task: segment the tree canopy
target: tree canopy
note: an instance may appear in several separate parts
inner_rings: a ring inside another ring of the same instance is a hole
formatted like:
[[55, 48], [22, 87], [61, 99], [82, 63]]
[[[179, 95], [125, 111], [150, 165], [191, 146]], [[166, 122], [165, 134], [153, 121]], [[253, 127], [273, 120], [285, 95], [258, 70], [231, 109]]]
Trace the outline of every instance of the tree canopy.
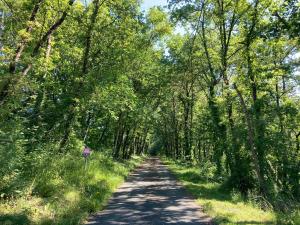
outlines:
[[285, 210], [299, 200], [300, 136], [299, 22], [300, 14], [298, 1], [264, 0], [169, 0], [168, 11], [156, 6], [145, 13], [141, 9], [140, 0], [94, 0], [85, 5], [80, 0], [0, 0], [1, 19], [0, 42], [0, 180], [0, 191], [9, 194], [14, 180], [23, 175], [23, 179], [31, 180], [38, 167], [35, 162], [41, 159], [48, 159], [54, 156], [79, 155], [85, 144], [95, 151], [103, 152], [116, 160], [130, 159], [132, 155], [145, 153], [158, 154], [202, 166], [209, 165], [213, 170], [215, 179], [242, 193], [246, 197], [251, 191], [262, 197], [276, 209]]

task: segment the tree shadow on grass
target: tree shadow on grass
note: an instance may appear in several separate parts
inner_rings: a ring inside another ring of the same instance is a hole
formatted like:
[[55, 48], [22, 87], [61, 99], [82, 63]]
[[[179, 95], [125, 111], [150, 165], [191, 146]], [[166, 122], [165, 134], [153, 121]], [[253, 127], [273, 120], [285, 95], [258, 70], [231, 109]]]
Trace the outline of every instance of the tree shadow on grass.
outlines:
[[195, 171], [185, 171], [187, 172], [179, 173], [175, 173], [176, 178], [177, 178], [182, 181], [191, 182], [186, 185], [185, 186], [192, 195], [197, 198], [209, 199], [213, 199], [221, 201], [232, 201], [232, 196], [230, 195], [230, 191], [224, 193], [224, 191], [220, 191], [221, 186], [216, 183], [215, 185], [210, 185], [207, 187], [204, 185], [208, 184], [212, 184], [212, 182], [205, 178], [200, 174]]
[[[185, 186], [188, 191], [196, 198], [210, 200], [215, 200], [223, 202], [227, 201], [235, 204], [243, 200], [238, 198], [234, 199], [231, 194], [231, 190], [227, 187], [218, 183], [216, 183], [211, 180], [207, 179], [195, 170], [182, 171], [178, 171], [173, 174], [180, 180], [186, 182]], [[245, 224], [249, 225], [254, 224], [252, 225], [259, 224], [275, 224], [271, 221], [265, 221], [261, 222], [253, 220], [242, 221], [234, 222], [230, 219], [234, 216], [231, 214], [222, 214], [224, 215], [215, 216], [213, 221], [217, 224], [226, 224], [230, 225], [235, 224], [241, 224], [241, 225]], [[207, 210], [210, 210], [212, 206], [209, 203], [201, 205]]]
[[268, 221], [264, 221], [262, 222], [250, 220], [240, 221], [236, 221], [234, 222], [229, 219], [233, 217], [233, 214], [231, 213], [227, 213], [222, 215], [216, 216], [215, 215], [214, 219], [215, 224], [222, 224], [227, 225], [225, 224], [232, 225], [239, 225], [237, 224], [252, 225], [259, 224], [263, 225], [274, 224], [274, 222]]
[[207, 187], [201, 185], [193, 184], [189, 184], [185, 187], [197, 198], [199, 198], [211, 200], [228, 201], [232, 201], [232, 198], [230, 194], [223, 193], [219, 191], [219, 186]]
[[233, 222], [228, 219], [229, 217], [230, 219], [230, 215], [226, 216], [218, 216], [214, 218], [214, 222], [217, 224], [222, 224], [227, 225], [225, 224], [232, 225], [239, 225], [237, 224], [244, 225], [257, 225], [255, 224], [265, 225], [274, 224], [274, 222], [270, 222], [266, 221], [262, 222], [254, 221], [245, 221]]
[[206, 179], [198, 173], [194, 171], [186, 171], [188, 172], [181, 173], [177, 175], [180, 180], [182, 180], [195, 183], [202, 183], [207, 182], [207, 179]]
[[234, 223], [237, 224], [243, 224], [247, 225], [262, 224], [260, 225], [264, 224], [263, 225], [273, 224], [274, 225], [274, 222], [264, 222], [250, 221], [242, 221]]
[[7, 225], [27, 225], [31, 224], [31, 222], [28, 217], [25, 213], [21, 213], [17, 214], [8, 214], [0, 215], [0, 224]]

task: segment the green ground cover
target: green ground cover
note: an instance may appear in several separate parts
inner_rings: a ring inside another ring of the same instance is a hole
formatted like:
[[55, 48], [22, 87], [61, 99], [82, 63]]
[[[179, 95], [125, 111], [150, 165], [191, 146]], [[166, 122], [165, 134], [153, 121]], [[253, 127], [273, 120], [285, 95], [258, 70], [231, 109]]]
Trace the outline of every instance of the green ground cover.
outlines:
[[[113, 192], [124, 180], [129, 173], [133, 169], [142, 162], [143, 158], [134, 156], [131, 160], [123, 161], [115, 161], [110, 157], [101, 153], [96, 152], [91, 155], [87, 169], [85, 169], [84, 161], [80, 156], [80, 152], [76, 157], [73, 155], [60, 156], [49, 158], [43, 163], [48, 165], [46, 170], [39, 170], [29, 185], [9, 197], [2, 196], [0, 204], [0, 224], [10, 225], [25, 224], [81, 224], [87, 217], [91, 213], [102, 209]], [[23, 180], [24, 176], [19, 178]]]
[[220, 183], [215, 182], [210, 178], [212, 174], [211, 171], [205, 169], [198, 166], [193, 166], [171, 160], [164, 159], [164, 161], [168, 166], [177, 178], [197, 200], [196, 201], [202, 206], [204, 211], [210, 216], [213, 217], [216, 223], [229, 225], [230, 224], [300, 224], [300, 217], [299, 210], [286, 214], [277, 213], [270, 209], [262, 210], [260, 206], [250, 198], [246, 200], [241, 197], [241, 195], [236, 192], [228, 190]]

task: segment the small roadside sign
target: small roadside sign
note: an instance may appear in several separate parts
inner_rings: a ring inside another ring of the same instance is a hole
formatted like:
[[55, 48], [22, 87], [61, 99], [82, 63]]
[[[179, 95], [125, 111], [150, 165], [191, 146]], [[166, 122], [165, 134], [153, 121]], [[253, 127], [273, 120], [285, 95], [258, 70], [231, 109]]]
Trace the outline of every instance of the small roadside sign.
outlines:
[[89, 156], [90, 156], [91, 152], [91, 149], [89, 147], [85, 146], [83, 150], [82, 155], [85, 159], [86, 158]]
[[85, 171], [87, 169], [88, 163], [88, 158], [91, 154], [91, 149], [85, 145], [83, 150], [82, 155], [84, 157], [85, 161]]

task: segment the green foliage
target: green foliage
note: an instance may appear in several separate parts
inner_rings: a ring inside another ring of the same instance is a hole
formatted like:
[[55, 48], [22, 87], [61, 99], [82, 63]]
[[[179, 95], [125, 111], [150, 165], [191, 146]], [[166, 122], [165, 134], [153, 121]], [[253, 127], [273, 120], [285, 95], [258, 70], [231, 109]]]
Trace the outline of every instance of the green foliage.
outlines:
[[[105, 154], [94, 152], [89, 159], [87, 169], [85, 169], [85, 164], [81, 154], [81, 149], [78, 149], [65, 155], [51, 155], [43, 156], [42, 159], [34, 169], [35, 173], [33, 180], [25, 173], [22, 174], [23, 178], [30, 180], [30, 185], [22, 190], [22, 194], [11, 194], [9, 198], [4, 196], [1, 200], [0, 209], [1, 214], [0, 221], [6, 224], [69, 224], [77, 224], [83, 222], [87, 215], [100, 209], [105, 205], [108, 199], [116, 188], [120, 185], [131, 170], [141, 162], [142, 157], [135, 157], [131, 160], [122, 162], [115, 162]], [[34, 157], [32, 161], [37, 160]]]
[[[188, 171], [182, 176], [195, 182], [195, 189], [208, 190], [208, 195], [218, 195], [217, 185], [209, 183], [213, 181], [223, 182], [223, 186], [244, 198], [260, 196], [256, 204], [289, 214], [296, 218], [299, 205], [300, 132], [299, 65], [299, 5], [297, 1], [258, 0], [253, 1], [207, 0], [169, 1], [169, 13], [156, 6], [144, 14], [140, 10], [140, 0], [90, 1], [86, 7], [81, 1], [59, 0], [7, 0], [0, 2], [0, 7], [5, 13], [0, 35], [0, 194], [5, 202], [5, 210], [17, 200], [21, 205], [32, 198], [29, 208], [16, 210], [16, 217], [11, 220], [29, 222], [34, 208], [49, 207], [36, 218], [45, 217], [48, 224], [57, 218], [64, 224], [75, 224], [89, 212], [98, 208], [125, 174], [120, 162], [147, 152], [150, 146], [151, 153], [165, 155], [186, 164], [200, 165], [201, 169]], [[84, 174], [80, 152], [85, 144], [98, 152], [90, 165], [90, 172]], [[196, 183], [203, 180], [208, 183], [208, 187]], [[111, 174], [119, 174], [114, 181]], [[68, 202], [68, 207], [63, 207], [63, 201]]]
[[277, 214], [270, 209], [264, 211], [250, 198], [247, 200], [243, 199], [241, 195], [237, 192], [231, 192], [226, 189], [219, 183], [204, 178], [213, 178], [210, 176], [203, 176], [204, 172], [201, 165], [196, 166], [188, 165], [183, 165], [171, 160], [165, 160], [171, 170], [184, 185], [190, 193], [197, 198], [197, 202], [204, 207], [204, 211], [213, 217], [218, 224], [238, 224], [242, 223], [251, 224], [297, 224], [297, 211], [289, 216], [284, 216], [281, 214]]
[[161, 37], [168, 34], [171, 34], [172, 30], [172, 28], [168, 20], [167, 14], [160, 9], [161, 8], [155, 8], [155, 7], [150, 9], [147, 16], [148, 22], [152, 28], [152, 35], [156, 36]]
[[[155, 141], [162, 144], [162, 150], [167, 157], [193, 164], [201, 164], [208, 170], [204, 173], [214, 173], [214, 178], [225, 183], [228, 188], [236, 190], [245, 198], [252, 192], [261, 197], [261, 205], [289, 213], [299, 206], [299, 90], [297, 81], [299, 60], [299, 39], [293, 35], [293, 28], [289, 27], [298, 11], [294, 1], [287, 3], [276, 1], [209, 1], [170, 1], [171, 16], [172, 20], [186, 30], [185, 34], [172, 35], [167, 42], [168, 53], [165, 57], [166, 74], [168, 81], [165, 85], [162, 104], [160, 104], [155, 126], [156, 132]], [[287, 10], [286, 4], [291, 7], [291, 11]]]

